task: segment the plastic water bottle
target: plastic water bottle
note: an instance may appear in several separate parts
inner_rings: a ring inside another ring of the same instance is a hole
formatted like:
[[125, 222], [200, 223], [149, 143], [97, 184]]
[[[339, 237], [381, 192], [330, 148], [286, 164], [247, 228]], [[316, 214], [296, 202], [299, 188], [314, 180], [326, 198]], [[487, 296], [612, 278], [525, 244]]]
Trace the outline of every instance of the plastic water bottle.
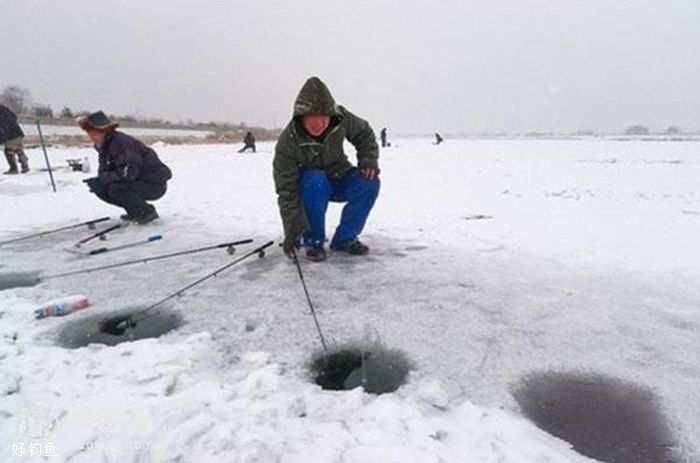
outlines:
[[36, 319], [40, 319], [52, 316], [64, 316], [79, 310], [87, 308], [90, 304], [88, 297], [84, 295], [72, 295], [59, 300], [48, 303], [34, 310]]

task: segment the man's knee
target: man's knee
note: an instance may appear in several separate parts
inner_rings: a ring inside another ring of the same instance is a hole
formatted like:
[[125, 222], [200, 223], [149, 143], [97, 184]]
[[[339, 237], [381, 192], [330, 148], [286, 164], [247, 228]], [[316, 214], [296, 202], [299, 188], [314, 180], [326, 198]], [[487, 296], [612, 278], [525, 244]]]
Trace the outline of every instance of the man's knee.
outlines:
[[300, 180], [301, 188], [304, 193], [311, 193], [318, 194], [323, 193], [329, 195], [331, 190], [330, 182], [325, 172], [319, 169], [307, 169], [302, 171]]
[[365, 197], [374, 199], [378, 196], [381, 184], [379, 177], [375, 177], [371, 180], [367, 178], [359, 172], [357, 172], [353, 180], [353, 185], [349, 192], [349, 196], [360, 197]]
[[366, 188], [367, 188], [369, 194], [376, 198], [378, 195], [380, 190], [381, 184], [381, 182], [378, 176], [375, 176], [373, 179], [369, 180], [370, 179], [365, 179], [367, 184]]
[[110, 198], [121, 198], [126, 194], [130, 194], [130, 189], [128, 184], [124, 183], [111, 183], [105, 188], [106, 192], [106, 196]]

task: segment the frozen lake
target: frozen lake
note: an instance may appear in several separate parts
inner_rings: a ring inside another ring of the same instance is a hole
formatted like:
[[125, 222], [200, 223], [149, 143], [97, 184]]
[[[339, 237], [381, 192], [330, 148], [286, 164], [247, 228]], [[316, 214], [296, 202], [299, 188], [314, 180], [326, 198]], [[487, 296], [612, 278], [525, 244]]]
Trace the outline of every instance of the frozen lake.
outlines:
[[[224, 252], [61, 279], [0, 292], [2, 387], [22, 386], [14, 393], [0, 398], [0, 440], [11, 443], [20, 412], [35, 403], [63, 416], [50, 433], [63, 460], [73, 454], [90, 461], [79, 449], [88, 441], [111, 448], [107, 461], [144, 456], [124, 443], [137, 434], [152, 445], [150, 458], [165, 458], [165, 448], [176, 441], [188, 443], [175, 454], [194, 461], [195, 450], [209, 457], [274, 459], [286, 454], [327, 461], [394, 461], [389, 456], [426, 461], [500, 461], [585, 461], [562, 442], [523, 424], [513, 391], [527, 375], [546, 372], [597, 373], [653, 390], [687, 461], [696, 458], [700, 436], [700, 244], [700, 142], [452, 140], [435, 147], [429, 139], [396, 140], [380, 154], [382, 190], [362, 238], [371, 248], [370, 256], [356, 259], [333, 255], [322, 264], [301, 263], [326, 337], [334, 343], [376, 341], [405, 352], [418, 368], [409, 383], [391, 398], [372, 399], [356, 391], [330, 394], [307, 384], [307, 365], [319, 342], [294, 268], [276, 247], [262, 260], [249, 261], [178, 299], [170, 308], [181, 312], [186, 324], [166, 337], [109, 347], [90, 347], [69, 351], [52, 345], [56, 330], [73, 319], [155, 300], [231, 260]], [[257, 155], [240, 155], [226, 145], [168, 146], [155, 148], [175, 173], [167, 195], [156, 204], [162, 219], [145, 229], [134, 226], [116, 232], [107, 243], [119, 244], [143, 238], [152, 231], [164, 234], [163, 242], [84, 260], [62, 250], [87, 232], [71, 232], [0, 248], [0, 272], [55, 272], [234, 239], [281, 240], [281, 229], [271, 171], [273, 143], [261, 143]], [[74, 221], [122, 213], [92, 197], [81, 182], [88, 174], [56, 171], [59, 194], [51, 194], [39, 150], [29, 150], [31, 174], [0, 179], [1, 240]], [[89, 294], [94, 305], [84, 313], [34, 322], [30, 310], [40, 302], [75, 293]], [[96, 157], [91, 149], [50, 150], [55, 165], [68, 158]], [[122, 401], [108, 406], [93, 395], [97, 387]], [[331, 234], [341, 207], [332, 204], [327, 223]], [[426, 436], [441, 429], [449, 435], [444, 440]], [[476, 435], [493, 446], [467, 440], [467, 433]], [[160, 436], [163, 425], [173, 431], [170, 437]], [[297, 405], [309, 419], [298, 422]], [[138, 424], [131, 431], [124, 413]]]

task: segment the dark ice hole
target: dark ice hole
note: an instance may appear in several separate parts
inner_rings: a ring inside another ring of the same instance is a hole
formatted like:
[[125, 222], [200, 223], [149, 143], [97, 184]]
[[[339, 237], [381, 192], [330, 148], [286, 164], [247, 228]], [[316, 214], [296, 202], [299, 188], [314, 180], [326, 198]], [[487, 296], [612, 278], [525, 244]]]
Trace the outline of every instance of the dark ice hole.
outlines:
[[322, 352], [315, 355], [310, 367], [315, 383], [328, 390], [350, 390], [360, 386], [368, 393], [381, 394], [395, 391], [406, 382], [408, 374], [413, 368], [410, 362], [402, 352], [388, 349], [378, 346], [365, 349], [358, 347], [346, 347], [330, 351], [324, 356]]
[[513, 391], [513, 395], [526, 416], [542, 429], [572, 444], [575, 450], [584, 455], [601, 461], [619, 463], [655, 463], [679, 461], [672, 450], [677, 444], [664, 417], [659, 409], [658, 398], [649, 390], [641, 386], [604, 376], [549, 372], [526, 377]]
[[0, 291], [20, 287], [31, 287], [36, 285], [41, 281], [38, 272], [12, 272], [0, 274]]
[[110, 346], [126, 342], [147, 338], [156, 338], [183, 325], [182, 317], [178, 313], [161, 310], [153, 312], [153, 316], [140, 320], [134, 328], [127, 329], [123, 335], [117, 336], [101, 332], [99, 326], [100, 321], [116, 316], [129, 313], [136, 313], [144, 307], [130, 307], [132, 308], [107, 313], [90, 315], [68, 322], [62, 326], [58, 334], [57, 344], [63, 347], [71, 349], [80, 348], [92, 343], [102, 344]]

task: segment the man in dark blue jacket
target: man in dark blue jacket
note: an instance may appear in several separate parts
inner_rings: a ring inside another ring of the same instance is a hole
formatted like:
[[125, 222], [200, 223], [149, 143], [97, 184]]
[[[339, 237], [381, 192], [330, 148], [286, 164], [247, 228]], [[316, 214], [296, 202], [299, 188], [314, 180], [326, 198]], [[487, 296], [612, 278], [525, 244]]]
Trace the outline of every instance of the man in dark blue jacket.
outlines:
[[0, 104], [0, 144], [4, 144], [5, 155], [10, 169], [4, 174], [19, 174], [17, 163], [18, 159], [21, 166], [21, 173], [29, 172], [28, 159], [23, 150], [23, 140], [24, 134], [17, 120], [17, 116], [6, 106]]
[[127, 213], [120, 218], [143, 224], [148, 223], [159, 217], [155, 208], [145, 201], [159, 199], [165, 194], [167, 182], [172, 176], [170, 169], [161, 162], [154, 150], [133, 137], [116, 130], [118, 123], [112, 121], [101, 111], [77, 118], [78, 125], [86, 131], [99, 154], [98, 176], [84, 180], [88, 185], [91, 191], [104, 201], [124, 208]]

